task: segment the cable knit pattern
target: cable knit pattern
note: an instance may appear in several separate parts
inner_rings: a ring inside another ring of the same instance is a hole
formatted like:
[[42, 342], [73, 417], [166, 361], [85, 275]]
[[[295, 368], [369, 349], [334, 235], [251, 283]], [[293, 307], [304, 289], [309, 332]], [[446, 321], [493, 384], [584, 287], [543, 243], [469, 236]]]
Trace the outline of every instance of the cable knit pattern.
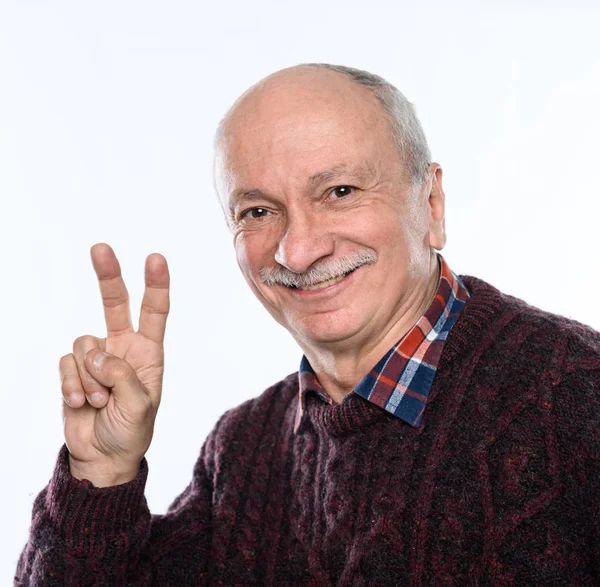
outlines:
[[52, 479], [35, 500], [29, 541], [18, 562], [15, 585], [127, 586], [242, 585], [344, 586], [381, 585], [600, 585], [600, 334], [583, 324], [536, 309], [475, 277], [461, 276], [472, 295], [446, 341], [420, 427], [415, 428], [356, 395], [335, 406], [308, 395], [300, 428], [293, 432], [298, 400], [297, 373], [224, 415], [204, 443], [191, 482], [163, 516], [150, 515], [143, 493], [149, 467], [145, 459], [136, 480], [111, 488], [93, 488], [69, 476], [67, 448], [62, 447]]

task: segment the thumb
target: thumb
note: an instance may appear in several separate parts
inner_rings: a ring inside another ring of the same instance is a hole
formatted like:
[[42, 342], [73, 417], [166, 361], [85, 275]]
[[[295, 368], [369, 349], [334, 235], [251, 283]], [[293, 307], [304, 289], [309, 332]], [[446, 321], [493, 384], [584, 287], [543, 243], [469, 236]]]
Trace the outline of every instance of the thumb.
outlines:
[[111, 388], [117, 400], [126, 402], [137, 399], [147, 394], [135, 372], [128, 362], [115, 356], [97, 349], [93, 349], [86, 354], [85, 361], [85, 365], [89, 372], [98, 382], [107, 387]]

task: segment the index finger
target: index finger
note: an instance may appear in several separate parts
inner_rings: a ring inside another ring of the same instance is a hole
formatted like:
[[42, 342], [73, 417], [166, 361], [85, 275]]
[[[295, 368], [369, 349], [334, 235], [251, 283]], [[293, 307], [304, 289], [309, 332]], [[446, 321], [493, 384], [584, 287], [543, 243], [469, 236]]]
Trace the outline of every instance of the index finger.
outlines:
[[98, 243], [91, 248], [90, 252], [94, 269], [98, 277], [108, 336], [114, 336], [126, 332], [133, 332], [129, 302], [128, 291], [122, 278], [120, 265], [114, 252], [108, 244]]

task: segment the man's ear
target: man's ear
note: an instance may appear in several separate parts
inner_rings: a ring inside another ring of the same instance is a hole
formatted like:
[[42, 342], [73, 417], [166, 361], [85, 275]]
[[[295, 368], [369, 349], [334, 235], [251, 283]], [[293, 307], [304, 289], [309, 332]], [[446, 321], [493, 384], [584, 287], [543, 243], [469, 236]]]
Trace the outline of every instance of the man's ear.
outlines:
[[442, 250], [446, 243], [445, 216], [445, 196], [442, 185], [442, 179], [443, 171], [441, 167], [438, 163], [434, 162], [430, 164], [431, 181], [431, 189], [428, 197], [429, 211], [429, 245], [437, 250]]

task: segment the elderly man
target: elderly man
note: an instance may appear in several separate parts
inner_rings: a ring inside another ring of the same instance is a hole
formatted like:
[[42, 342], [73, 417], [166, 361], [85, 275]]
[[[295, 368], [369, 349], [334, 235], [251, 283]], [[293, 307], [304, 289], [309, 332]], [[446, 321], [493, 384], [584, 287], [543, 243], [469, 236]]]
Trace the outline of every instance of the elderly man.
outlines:
[[276, 72], [249, 90], [235, 103], [218, 129], [216, 145], [216, 185], [230, 226], [239, 265], [250, 287], [272, 316], [290, 332], [303, 352], [300, 370], [220, 418], [200, 452], [191, 483], [163, 515], [151, 516], [144, 498], [148, 450], [161, 394], [164, 332], [169, 303], [166, 259], [157, 254], [147, 257], [145, 291], [138, 331], [133, 330], [118, 261], [108, 245], [95, 245], [91, 252], [103, 296], [108, 337], [80, 337], [61, 362], [66, 438], [51, 481], [35, 500], [30, 539], [19, 561], [16, 585], [451, 585], [587, 585], [600, 584], [600, 334], [579, 323], [541, 311], [475, 277], [455, 275], [439, 252], [446, 243], [441, 167], [431, 160], [424, 134], [412, 108], [399, 91], [377, 76], [350, 68], [312, 64]]

